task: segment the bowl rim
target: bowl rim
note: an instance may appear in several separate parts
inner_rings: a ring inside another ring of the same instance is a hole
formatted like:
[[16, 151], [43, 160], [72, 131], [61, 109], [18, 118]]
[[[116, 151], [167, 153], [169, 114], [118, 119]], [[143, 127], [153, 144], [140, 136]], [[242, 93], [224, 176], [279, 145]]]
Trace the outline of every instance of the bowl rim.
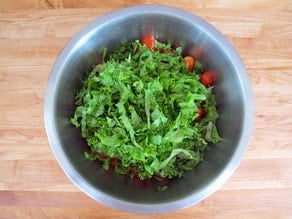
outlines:
[[[170, 6], [162, 5], [139, 5], [122, 8], [108, 13], [94, 20], [78, 32], [66, 45], [57, 58], [54, 64], [49, 77], [46, 89], [44, 105], [44, 116], [46, 131], [51, 149], [58, 163], [64, 172], [79, 189], [95, 200], [113, 208], [130, 212], [148, 214], [163, 213], [175, 211], [195, 204], [206, 198], [220, 188], [231, 176], [241, 161], [248, 146], [252, 132], [254, 115], [254, 106], [252, 88], [244, 65], [239, 55], [235, 49], [225, 36], [209, 23], [196, 15], [181, 9]], [[226, 52], [230, 58], [233, 65], [237, 72], [240, 72], [239, 79], [243, 89], [244, 113], [242, 134], [239, 140], [238, 146], [227, 165], [214, 181], [205, 186], [202, 190], [197, 193], [189, 195], [180, 199], [171, 201], [164, 203], [135, 203], [118, 199], [101, 191], [97, 191], [95, 187], [86, 181], [84, 177], [74, 168], [61, 147], [62, 143], [55, 128], [54, 108], [57, 97], [50, 94], [58, 88], [56, 82], [61, 76], [61, 72], [66, 62], [68, 53], [70, 54], [78, 44], [96, 28], [103, 26], [118, 19], [123, 15], [129, 16], [143, 14], [149, 14], [147, 13], [169, 16], [170, 14], [183, 20], [188, 22], [192, 22], [204, 29], [213, 39], [216, 43], [220, 45], [222, 50]]]

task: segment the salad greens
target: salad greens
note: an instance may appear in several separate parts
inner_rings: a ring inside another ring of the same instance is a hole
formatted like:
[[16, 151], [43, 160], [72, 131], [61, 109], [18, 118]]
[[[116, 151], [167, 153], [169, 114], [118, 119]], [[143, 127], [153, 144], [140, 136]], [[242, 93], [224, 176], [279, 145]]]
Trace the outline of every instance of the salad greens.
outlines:
[[[137, 40], [119, 47], [111, 54], [108, 60], [94, 66], [88, 71], [82, 87], [76, 96], [76, 103], [77, 107], [74, 116], [71, 121], [76, 127], [80, 127], [82, 136], [87, 142], [91, 149], [91, 153], [85, 152], [85, 158], [93, 160], [101, 160], [105, 169], [109, 168], [115, 159], [115, 172], [132, 176], [138, 174], [141, 180], [155, 176], [171, 178], [181, 176], [184, 172], [192, 170], [204, 159], [204, 154], [208, 147], [208, 143], [215, 143], [221, 140], [216, 128], [215, 122], [218, 117], [215, 99], [211, 89], [204, 86], [199, 80], [204, 69], [200, 62], [196, 61], [194, 70], [191, 74], [187, 69], [182, 57], [182, 48], [173, 49], [170, 44], [166, 44], [155, 41], [155, 50], [151, 50]], [[207, 115], [199, 123], [194, 119], [199, 116], [198, 109], [202, 105]]]

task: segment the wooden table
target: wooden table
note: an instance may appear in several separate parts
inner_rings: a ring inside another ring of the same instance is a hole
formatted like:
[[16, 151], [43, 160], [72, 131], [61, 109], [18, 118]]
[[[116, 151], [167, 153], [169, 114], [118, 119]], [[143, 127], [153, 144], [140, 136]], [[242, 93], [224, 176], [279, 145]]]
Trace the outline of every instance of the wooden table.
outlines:
[[12, 1], [0, 0], [0, 173], [0, 218], [117, 218], [121, 219], [140, 218], [149, 218], [149, 216], [132, 214], [109, 208], [91, 199], [77, 188], [65, 175], [52, 155], [45, 131], [43, 111], [46, 83], [53, 64], [59, 53], [72, 36], [95, 18], [113, 10], [140, 3], [161, 3], [178, 7], [196, 14], [209, 22], [221, 31], [233, 44], [241, 56], [250, 76], [255, 100], [255, 113], [254, 130], [249, 147], [239, 167], [230, 179], [215, 193], [195, 206], [172, 213], [151, 216], [151, 218], [228, 218], [241, 218], [260, 217], [285, 218], [292, 217], [292, 4], [291, 0], [223, 1], [168, 0], [163, 2], [157, 1], [110, 0], [106, 1], [95, 0], [73, 1], [66, 0]]

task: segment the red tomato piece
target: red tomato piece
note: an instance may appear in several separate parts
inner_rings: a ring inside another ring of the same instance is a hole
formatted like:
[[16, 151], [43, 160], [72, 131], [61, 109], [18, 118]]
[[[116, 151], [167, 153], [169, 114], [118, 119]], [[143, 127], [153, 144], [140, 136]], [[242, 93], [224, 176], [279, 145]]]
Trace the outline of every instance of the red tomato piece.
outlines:
[[191, 72], [193, 71], [195, 63], [195, 59], [191, 56], [188, 56], [184, 57], [184, 60], [187, 66], [188, 71]]
[[128, 169], [128, 174], [132, 176], [139, 176], [139, 169], [137, 168], [132, 167]]
[[149, 35], [149, 36], [144, 37], [141, 41], [142, 44], [146, 46], [151, 50], [154, 50], [155, 44], [155, 40], [153, 35]]
[[206, 112], [202, 106], [199, 106], [198, 109], [198, 115], [195, 120], [196, 122], [200, 122], [202, 118], [203, 119], [206, 115], [207, 113]]
[[117, 167], [120, 162], [120, 159], [118, 158], [112, 158], [110, 161], [111, 166], [115, 168], [116, 167]]
[[211, 71], [206, 71], [201, 75], [200, 79], [201, 83], [205, 85], [207, 87], [208, 87], [214, 84], [215, 78], [214, 73]]

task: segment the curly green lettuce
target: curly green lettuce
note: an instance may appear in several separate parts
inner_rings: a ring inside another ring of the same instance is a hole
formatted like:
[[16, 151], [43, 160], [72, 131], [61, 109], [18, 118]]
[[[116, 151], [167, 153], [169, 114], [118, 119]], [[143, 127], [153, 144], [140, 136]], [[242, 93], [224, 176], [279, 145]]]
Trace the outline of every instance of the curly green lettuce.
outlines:
[[[134, 41], [119, 47], [111, 54], [108, 60], [94, 66], [87, 75], [80, 90], [76, 96], [76, 110], [71, 122], [77, 127], [81, 129], [81, 134], [91, 148], [91, 152], [85, 152], [85, 158], [93, 160], [97, 159], [103, 162], [103, 168], [108, 169], [112, 160], [117, 160], [115, 167], [116, 172], [129, 175], [138, 174], [141, 179], [151, 178], [155, 175], [170, 178], [181, 176], [184, 172], [193, 170], [203, 159], [209, 143], [216, 143], [221, 140], [216, 128], [216, 121], [219, 115], [216, 109], [216, 101], [211, 89], [206, 88], [199, 80], [203, 67], [201, 63], [197, 61], [193, 72], [189, 72], [183, 60], [181, 48], [172, 49], [170, 45], [156, 41], [156, 50], [152, 51], [138, 41]], [[202, 105], [207, 115], [199, 123], [194, 119], [199, 116], [198, 109]]]

